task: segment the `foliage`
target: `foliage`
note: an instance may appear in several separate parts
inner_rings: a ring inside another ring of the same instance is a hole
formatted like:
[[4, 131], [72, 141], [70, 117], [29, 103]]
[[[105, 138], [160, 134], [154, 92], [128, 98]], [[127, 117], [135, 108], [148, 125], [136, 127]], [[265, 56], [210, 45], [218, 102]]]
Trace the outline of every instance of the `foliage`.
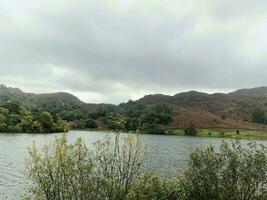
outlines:
[[183, 178], [179, 176], [169, 177], [163, 177], [156, 173], [151, 173], [150, 172], [140, 175], [135, 183], [133, 188], [128, 198], [128, 200], [182, 200], [184, 191], [183, 190], [182, 183]]
[[191, 155], [191, 159], [189, 167], [185, 172], [185, 176], [186, 178], [184, 184], [185, 185], [184, 192], [186, 199], [209, 200], [238, 200], [242, 199], [255, 200], [267, 199], [267, 165], [266, 148], [252, 142], [247, 145], [247, 147], [242, 147], [240, 142], [236, 141], [231, 144], [223, 142], [218, 151], [212, 146], [205, 148], [200, 148], [194, 151]]
[[97, 128], [97, 126], [96, 122], [92, 119], [91, 120], [90, 118], [86, 120], [86, 128]]
[[71, 128], [76, 129], [94, 129], [98, 127], [97, 123], [95, 122], [96, 121], [90, 118], [86, 119], [88, 120], [76, 120], [72, 122], [71, 123]]
[[41, 112], [37, 110], [30, 111], [25, 108], [17, 102], [10, 102], [0, 106], [0, 132], [18, 132], [35, 133], [39, 133], [62, 132], [66, 132], [68, 128], [66, 122], [61, 119], [56, 115], [53, 115], [48, 112]]
[[225, 134], [224, 131], [220, 131], [219, 133], [219, 137], [224, 137]]
[[265, 112], [264, 110], [260, 108], [257, 108], [253, 111], [252, 116], [252, 120], [255, 124], [256, 123], [264, 124], [266, 120]]
[[247, 146], [242, 147], [239, 141], [233, 141], [231, 144], [223, 142], [218, 150], [211, 146], [204, 148], [199, 148], [192, 152], [188, 168], [180, 174], [168, 176], [163, 176], [146, 170], [142, 170], [145, 165], [145, 154], [142, 148], [141, 142], [138, 134], [129, 134], [125, 135], [117, 134], [114, 140], [107, 138], [105, 140], [96, 142], [90, 150], [80, 138], [72, 144], [67, 143], [66, 133], [56, 137], [54, 142], [46, 146], [40, 151], [33, 144], [29, 150], [30, 156], [26, 171], [32, 183], [31, 187], [28, 194], [28, 199], [57, 200], [66, 199], [70, 200], [74, 199], [85, 200], [100, 200], [104, 199], [111, 200], [242, 200], [263, 200], [267, 198], [267, 165], [266, 148], [251, 141]]
[[42, 151], [38, 151], [34, 144], [29, 150], [30, 158], [27, 167], [27, 173], [32, 182], [32, 185], [29, 191], [28, 199], [48, 199], [59, 200], [63, 199], [96, 200], [108, 199], [113, 200], [125, 200], [129, 194], [138, 175], [141, 173], [142, 161], [144, 155], [141, 146], [139, 135], [129, 135], [122, 137], [117, 133], [113, 144], [109, 138], [95, 143], [93, 148], [89, 149], [80, 138], [74, 144], [68, 144], [67, 139], [65, 134], [56, 138], [54, 142], [44, 147]]
[[163, 134], [164, 132], [163, 130], [159, 128], [159, 125], [167, 125], [171, 122], [172, 118], [172, 113], [171, 108], [166, 105], [145, 106], [141, 104], [134, 104], [130, 106], [125, 106], [120, 114], [124, 117], [126, 122], [126, 126], [125, 127], [127, 131], [133, 131], [139, 128], [139, 127], [143, 127], [143, 133], [154, 134]]
[[[114, 129], [114, 121], [116, 121], [118, 117], [125, 119], [125, 131], [134, 131], [140, 127], [144, 127], [143, 133], [164, 133], [163, 128], [171, 122], [173, 113], [171, 107], [163, 104], [155, 105], [144, 105], [139, 102], [129, 102], [125, 104], [121, 104], [117, 106], [104, 104], [87, 104], [80, 101], [79, 99], [72, 95], [67, 93], [58, 93], [42, 95], [24, 93], [20, 90], [15, 88], [9, 88], [1, 84], [0, 89], [0, 104], [6, 104], [11, 101], [12, 102], [17, 101], [19, 105], [24, 107], [28, 111], [32, 111], [36, 110], [40, 113], [44, 112], [48, 112], [53, 116], [57, 116], [70, 124], [70, 128], [76, 129], [97, 128], [97, 124], [101, 126], [98, 128]], [[20, 132], [21, 128], [20, 126], [12, 126], [7, 129], [14, 131]], [[44, 132], [51, 128], [49, 124], [44, 122], [43, 132]], [[39, 124], [34, 123], [36, 132], [40, 132]], [[19, 116], [13, 115], [13, 119], [17, 120]], [[0, 128], [6, 125], [0, 123]], [[10, 108], [17, 110], [14, 106]], [[13, 124], [17, 124], [16, 122], [12, 122]], [[49, 117], [44, 115], [45, 118]], [[2, 117], [0, 114], [0, 120]]]
[[[102, 129], [112, 128], [113, 116], [120, 116], [124, 118], [126, 122], [126, 131], [133, 131], [141, 125], [144, 127], [143, 133], [164, 133], [166, 129], [175, 128], [172, 126], [181, 127], [177, 120], [185, 120], [177, 116], [180, 116], [187, 111], [191, 112], [190, 110], [194, 111], [195, 109], [210, 112], [223, 119], [227, 118], [237, 120], [237, 127], [242, 128], [247, 128], [241, 123], [242, 119], [248, 122], [254, 122], [264, 124], [266, 120], [265, 114], [266, 108], [266, 103], [264, 98], [256, 98], [248, 95], [245, 99], [239, 92], [228, 94], [226, 99], [216, 95], [212, 99], [207, 95], [202, 95], [201, 93], [193, 92], [178, 94], [172, 97], [153, 95], [141, 99], [136, 101], [131, 101], [119, 105], [97, 104], [88, 104], [81, 101], [76, 97], [67, 93], [38, 94], [26, 93], [17, 88], [11, 88], [4, 85], [0, 85], [0, 105], [16, 101], [27, 110], [31, 112], [36, 109], [40, 112], [49, 112], [52, 116], [56, 115], [70, 124], [70, 128], [77, 128], [79, 129], [86, 128], [86, 121], [92, 119]], [[20, 131], [21, 127], [10, 126], [7, 130]], [[215, 119], [217, 126], [220, 127], [224, 120]], [[261, 97], [264, 92], [255, 90], [256, 96]], [[201, 127], [208, 127], [208, 123], [201, 122]], [[6, 124], [0, 123], [0, 129], [4, 129]], [[256, 125], [251, 124], [251, 128], [259, 129]], [[18, 119], [16, 114], [13, 114], [14, 121]], [[191, 120], [191, 113], [186, 120]], [[172, 118], [175, 119], [175, 123], [171, 124]], [[229, 124], [228, 128], [233, 127]], [[39, 130], [38, 125], [36, 130]]]
[[193, 124], [191, 122], [188, 127], [188, 128], [185, 129], [185, 135], [192, 136], [196, 136], [197, 134], [197, 130]]

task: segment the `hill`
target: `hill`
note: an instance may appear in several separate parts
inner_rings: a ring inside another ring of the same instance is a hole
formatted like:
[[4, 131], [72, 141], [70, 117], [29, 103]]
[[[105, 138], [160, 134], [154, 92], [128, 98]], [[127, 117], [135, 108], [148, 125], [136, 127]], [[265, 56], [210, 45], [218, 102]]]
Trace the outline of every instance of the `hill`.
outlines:
[[253, 117], [254, 113], [260, 109], [264, 114], [267, 109], [267, 87], [261, 87], [249, 89], [242, 89], [226, 94], [220, 93], [210, 94], [194, 91], [179, 93], [173, 96], [160, 94], [147, 95], [136, 101], [131, 101], [117, 105], [103, 104], [91, 104], [83, 102], [78, 98], [71, 94], [62, 92], [46, 94], [40, 94], [26, 93], [17, 88], [12, 88], [0, 85], [0, 105], [16, 101], [31, 111], [36, 109], [42, 111], [47, 111], [60, 117], [64, 120], [68, 121], [72, 128], [113, 128], [113, 121], [119, 118], [124, 118], [126, 122], [126, 130], [133, 130], [137, 128], [142, 124], [143, 128], [148, 131], [155, 131], [155, 128], [162, 130], [180, 128], [185, 128], [191, 123], [200, 128], [248, 129], [254, 129], [261, 130], [267, 128], [261, 121], [256, 121]]
[[165, 104], [172, 107], [173, 112], [172, 121], [168, 126], [172, 128], [178, 127], [183, 128], [187, 126], [191, 123], [195, 124], [198, 128], [225, 128], [234, 129], [239, 128], [250, 129], [265, 129], [266, 127], [253, 122], [252, 115], [257, 108], [264, 110], [267, 110], [267, 87], [260, 87], [256, 88], [239, 90], [226, 94], [220, 93], [210, 94], [194, 91], [185, 92], [170, 96], [158, 94], [152, 95], [148, 95], [135, 102], [137, 104], [143, 104], [147, 106], [153, 106], [163, 104]]
[[113, 105], [105, 104], [92, 104], [86, 103], [82, 101], [75, 96], [71, 94], [63, 92], [52, 93], [46, 94], [42, 94], [26, 93], [21, 90], [17, 88], [8, 87], [4, 85], [0, 85], [0, 105], [4, 105], [11, 102], [15, 102], [21, 105], [30, 111], [38, 110], [39, 112], [46, 111], [58, 116], [67, 121], [70, 122], [80, 123], [81, 120], [85, 121], [89, 118], [91, 118], [90, 115], [100, 109], [104, 108], [113, 107]]

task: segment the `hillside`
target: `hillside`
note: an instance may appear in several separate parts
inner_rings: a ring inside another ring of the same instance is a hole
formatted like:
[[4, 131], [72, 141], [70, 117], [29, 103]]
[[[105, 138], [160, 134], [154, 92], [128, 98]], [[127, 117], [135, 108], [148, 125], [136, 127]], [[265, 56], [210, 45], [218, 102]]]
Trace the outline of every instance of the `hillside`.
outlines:
[[63, 92], [52, 93], [42, 94], [26, 93], [21, 90], [18, 88], [7, 87], [4, 85], [0, 85], [0, 104], [4, 104], [11, 101], [15, 101], [21, 103], [22, 105], [32, 109], [39, 108], [37, 109], [42, 109], [50, 111], [54, 111], [52, 110], [55, 109], [58, 111], [72, 111], [77, 109], [79, 110], [81, 109], [87, 112], [92, 112], [102, 107], [109, 106], [108, 104], [95, 104], [85, 103], [75, 96], [69, 93]]
[[267, 110], [267, 87], [263, 87], [239, 90], [226, 94], [221, 93], [209, 94], [195, 91], [191, 91], [177, 94], [172, 96], [160, 94], [147, 95], [136, 101], [130, 101], [117, 106], [106, 104], [91, 104], [83, 102], [71, 94], [62, 92], [46, 94], [40, 94], [26, 93], [17, 88], [12, 88], [2, 85], [0, 88], [0, 104], [5, 104], [9, 102], [18, 102], [30, 110], [48, 111], [59, 116], [70, 123], [71, 127], [76, 128], [92, 128], [96, 127], [103, 128], [112, 128], [112, 121], [116, 120], [119, 116], [126, 119], [126, 125], [130, 131], [135, 128], [141, 123], [149, 129], [153, 129], [157, 127], [161, 129], [171, 129], [187, 127], [192, 122], [196, 127], [201, 128], [258, 129], [266, 129], [266, 126], [258, 123], [252, 123], [252, 116], [255, 109], [259, 108], [263, 110]]
[[266, 127], [258, 124], [252, 123], [252, 114], [256, 108], [266, 109], [267, 101], [267, 87], [258, 87], [260, 88], [244, 89], [235, 91], [228, 94], [218, 93], [210, 94], [194, 91], [185, 92], [170, 96], [158, 94], [145, 96], [134, 103], [143, 104], [149, 106], [164, 104], [171, 106], [174, 112], [172, 122], [168, 126], [172, 128], [178, 127], [182, 128], [186, 126], [191, 122], [200, 128], [229, 128], [233, 129], [237, 128], [252, 129], [265, 129]]

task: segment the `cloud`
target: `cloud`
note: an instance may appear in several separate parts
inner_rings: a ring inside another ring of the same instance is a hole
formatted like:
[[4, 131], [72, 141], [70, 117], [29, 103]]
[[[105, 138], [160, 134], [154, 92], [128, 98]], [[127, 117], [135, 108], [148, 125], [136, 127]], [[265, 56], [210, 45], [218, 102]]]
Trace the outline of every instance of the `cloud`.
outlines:
[[25, 0], [24, 4], [20, 1], [11, 1], [3, 0], [0, 4], [0, 23], [0, 68], [1, 72], [0, 77], [6, 84], [18, 86], [28, 91], [45, 92], [60, 90], [75, 93], [85, 101], [90, 102], [106, 102], [117, 103], [138, 98], [147, 93], [162, 93], [171, 94], [192, 89], [206, 91], [227, 91], [237, 88], [267, 85], [266, 77], [267, 73], [265, 54], [267, 47], [267, 34], [266, 23], [267, 15], [264, 9], [267, 5], [266, 1], [236, 1], [195, 1], [191, 0], [185, 1], [170, 0], [166, 1], [153, 0], [94, 0], [90, 1], [80, 0], [59, 0], [55, 1]]

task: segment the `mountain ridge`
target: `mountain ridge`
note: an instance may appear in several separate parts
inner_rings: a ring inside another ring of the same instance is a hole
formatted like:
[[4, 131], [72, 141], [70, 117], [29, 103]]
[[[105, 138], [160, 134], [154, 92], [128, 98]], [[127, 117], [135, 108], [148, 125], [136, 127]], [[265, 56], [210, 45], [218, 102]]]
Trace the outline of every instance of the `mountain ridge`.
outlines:
[[[210, 94], [202, 92], [193, 91], [178, 93], [174, 95], [154, 94], [147, 95], [135, 101], [130, 100], [126, 103], [122, 103], [118, 105], [108, 104], [102, 104], [86, 103], [82, 101], [77, 97], [69, 93], [63, 92], [48, 93], [42, 94], [26, 93], [18, 88], [13, 88], [0, 85], [0, 104], [3, 104], [9, 101], [17, 101], [31, 109], [41, 109], [56, 113], [64, 119], [68, 121], [73, 121], [78, 120], [86, 116], [94, 116], [98, 123], [102, 124], [104, 128], [107, 119], [103, 118], [110, 113], [124, 113], [127, 109], [142, 105], [146, 107], [161, 105], [168, 105], [172, 110], [172, 120], [167, 127], [170, 128], [181, 128], [186, 126], [190, 123], [194, 123], [198, 127], [202, 128], [209, 127], [242, 128], [249, 128], [262, 129], [267, 127], [252, 123], [251, 117], [253, 112], [256, 108], [265, 108], [267, 105], [267, 87], [259, 87], [247, 89], [242, 89], [227, 93], [216, 93]], [[98, 112], [96, 118], [92, 113]]]
[[[207, 97], [213, 97], [217, 96], [224, 97], [228, 96], [229, 97], [239, 95], [243, 95], [250, 96], [248, 95], [263, 96], [267, 96], [267, 86], [262, 86], [258, 87], [238, 89], [234, 91], [227, 93], [218, 92], [214, 93], [208, 93], [194, 90], [183, 92], [177, 93], [173, 95], [168, 95], [160, 93], [150, 94], [148, 94], [134, 101], [139, 101], [146, 98], [160, 98], [164, 99], [172, 98], [185, 97], [185, 96], [194, 98], [194, 97], [198, 96]], [[8, 87], [2, 84], [0, 86], [0, 92], [4, 90], [6, 90], [10, 92], [21, 93], [29, 95], [48, 96], [53, 96], [63, 100], [70, 99], [71, 99], [80, 103], [89, 104], [105, 104], [114, 105], [116, 104], [108, 103], [95, 103], [85, 102], [79, 99], [79, 98], [72, 94], [67, 92], [63, 92], [59, 91], [60, 92], [42, 93], [23, 92], [20, 88], [14, 87]], [[128, 99], [131, 101], [133, 100]]]

